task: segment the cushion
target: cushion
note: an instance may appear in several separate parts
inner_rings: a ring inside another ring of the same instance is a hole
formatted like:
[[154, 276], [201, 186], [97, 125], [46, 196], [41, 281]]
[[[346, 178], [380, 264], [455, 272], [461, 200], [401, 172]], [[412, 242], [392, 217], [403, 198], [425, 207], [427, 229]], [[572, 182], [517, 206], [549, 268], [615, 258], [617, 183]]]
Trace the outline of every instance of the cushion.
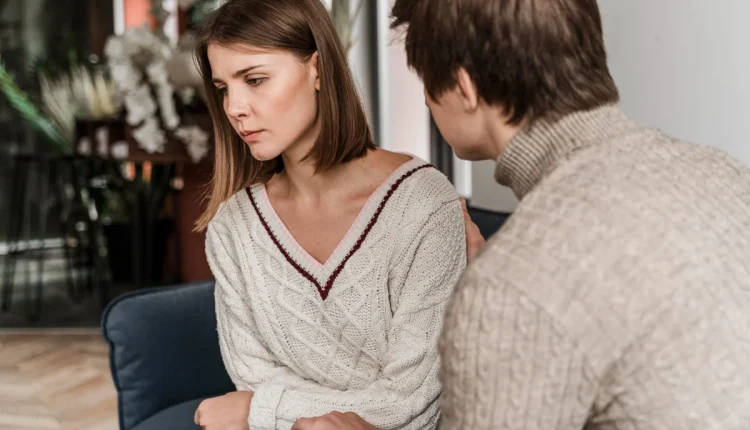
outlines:
[[118, 391], [120, 424], [121, 430], [132, 430], [133, 426], [172, 406], [194, 399], [222, 395], [235, 389], [224, 367], [219, 347], [214, 308], [213, 282], [198, 283], [141, 290], [121, 296], [112, 302], [104, 313], [103, 324], [104, 334], [110, 345], [110, 361], [114, 383]]

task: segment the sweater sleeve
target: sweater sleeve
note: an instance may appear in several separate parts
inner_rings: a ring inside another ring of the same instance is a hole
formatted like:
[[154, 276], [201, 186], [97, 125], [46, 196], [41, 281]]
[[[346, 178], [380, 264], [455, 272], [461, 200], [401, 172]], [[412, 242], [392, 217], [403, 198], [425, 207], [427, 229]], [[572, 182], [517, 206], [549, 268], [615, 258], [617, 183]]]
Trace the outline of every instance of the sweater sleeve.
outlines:
[[[524, 293], [524, 288], [537, 288], [529, 283], [538, 278], [530, 274], [533, 269], [519, 269], [500, 264], [504, 269], [498, 271], [497, 253], [481, 257], [467, 270], [447, 310], [444, 329], [440, 341], [440, 352], [443, 362], [441, 377], [444, 384], [444, 393], [441, 402], [443, 413], [442, 430], [514, 428], [533, 430], [570, 430], [583, 428], [598, 387], [597, 379], [579, 346], [569, 338], [549, 314]], [[557, 286], [545, 285], [550, 291]]]
[[[268, 428], [276, 428], [273, 388], [267, 381], [282, 379], [301, 387], [314, 388], [316, 384], [299, 376], [287, 367], [276, 363], [274, 357], [262, 341], [249, 306], [248, 279], [242, 276], [241, 268], [234, 250], [234, 236], [230, 223], [218, 216], [209, 225], [206, 236], [206, 249], [207, 259], [215, 280], [215, 302], [219, 343], [224, 366], [238, 391], [255, 391], [249, 419], [251, 429]], [[260, 386], [271, 389], [258, 391]]]
[[[261, 345], [252, 323], [242, 305], [243, 300], [231, 286], [238, 285], [237, 274], [225, 270], [234, 265], [212, 264], [217, 270], [217, 301], [220, 335], [225, 363], [239, 389], [254, 390], [249, 419], [250, 429], [290, 428], [298, 418], [318, 416], [334, 411], [353, 411], [380, 429], [430, 429], [436, 426], [440, 415], [438, 403], [441, 387], [438, 377], [437, 343], [447, 302], [465, 265], [465, 231], [460, 203], [453, 201], [442, 205], [429, 215], [410, 241], [409, 251], [397, 264], [410, 267], [404, 275], [390, 281], [402, 283], [388, 288], [401, 290], [389, 329], [384, 363], [379, 379], [364, 389], [344, 391], [329, 388], [304, 379], [287, 368], [277, 366], [268, 350]], [[240, 375], [237, 369], [248, 369], [252, 374]], [[241, 381], [260, 381], [251, 387]], [[243, 360], [243, 366], [232, 365], [235, 360]], [[210, 258], [218, 262], [216, 251]], [[225, 347], [230, 341], [234, 348]]]

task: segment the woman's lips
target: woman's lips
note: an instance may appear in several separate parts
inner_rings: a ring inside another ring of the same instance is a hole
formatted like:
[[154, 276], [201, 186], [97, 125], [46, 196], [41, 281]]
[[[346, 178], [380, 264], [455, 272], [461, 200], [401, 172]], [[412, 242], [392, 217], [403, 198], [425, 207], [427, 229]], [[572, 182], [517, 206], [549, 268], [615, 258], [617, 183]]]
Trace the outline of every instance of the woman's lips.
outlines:
[[242, 132], [241, 135], [243, 139], [246, 143], [249, 143], [258, 141], [261, 134], [264, 130], [254, 130], [256, 131], [252, 131]]

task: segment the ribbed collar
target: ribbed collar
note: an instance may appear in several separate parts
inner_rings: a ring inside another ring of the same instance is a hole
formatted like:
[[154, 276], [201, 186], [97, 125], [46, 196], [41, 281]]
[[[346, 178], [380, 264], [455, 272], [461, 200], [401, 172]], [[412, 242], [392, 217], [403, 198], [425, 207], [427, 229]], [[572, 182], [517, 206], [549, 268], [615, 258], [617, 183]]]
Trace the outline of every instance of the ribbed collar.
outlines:
[[509, 186], [520, 200], [537, 185], [555, 164], [559, 160], [577, 149], [594, 144], [607, 142], [617, 136], [625, 134], [639, 128], [615, 105], [608, 105], [593, 110], [577, 112], [566, 116], [555, 122], [538, 121], [520, 131], [512, 138], [502, 155], [498, 158], [494, 178], [502, 185]]

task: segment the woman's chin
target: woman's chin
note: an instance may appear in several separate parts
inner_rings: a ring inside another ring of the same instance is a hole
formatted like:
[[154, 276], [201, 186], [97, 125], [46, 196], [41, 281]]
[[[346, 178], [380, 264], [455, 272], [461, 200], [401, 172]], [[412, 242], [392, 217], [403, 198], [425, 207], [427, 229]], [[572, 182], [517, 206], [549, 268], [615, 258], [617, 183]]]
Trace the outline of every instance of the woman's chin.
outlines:
[[249, 144], [248, 146], [253, 157], [254, 158], [259, 161], [269, 161], [274, 159], [281, 155], [281, 151], [271, 145], [269, 145], [262, 143], [256, 143], [254, 144]]

